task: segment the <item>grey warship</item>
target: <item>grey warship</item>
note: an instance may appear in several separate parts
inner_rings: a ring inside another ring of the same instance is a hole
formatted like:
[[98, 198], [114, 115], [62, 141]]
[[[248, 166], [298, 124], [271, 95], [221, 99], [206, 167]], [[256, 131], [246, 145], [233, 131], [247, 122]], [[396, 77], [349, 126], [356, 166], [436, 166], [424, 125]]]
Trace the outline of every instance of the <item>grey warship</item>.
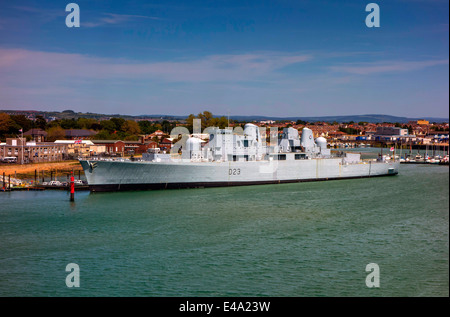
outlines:
[[136, 190], [193, 188], [271, 184], [332, 180], [397, 175], [400, 162], [386, 160], [382, 157], [372, 160], [362, 160], [359, 153], [342, 153], [338, 155], [332, 155], [325, 138], [321, 137], [314, 139], [312, 130], [304, 127], [300, 138], [298, 130], [291, 128], [284, 128], [280, 139], [271, 137], [270, 144], [262, 140], [259, 126], [248, 123], [239, 134], [229, 128], [225, 129], [213, 128], [208, 130], [208, 142], [194, 135], [187, 135], [182, 143], [181, 153], [161, 153], [155, 148], [143, 154], [142, 159], [136, 160], [120, 159], [80, 160], [91, 192]]

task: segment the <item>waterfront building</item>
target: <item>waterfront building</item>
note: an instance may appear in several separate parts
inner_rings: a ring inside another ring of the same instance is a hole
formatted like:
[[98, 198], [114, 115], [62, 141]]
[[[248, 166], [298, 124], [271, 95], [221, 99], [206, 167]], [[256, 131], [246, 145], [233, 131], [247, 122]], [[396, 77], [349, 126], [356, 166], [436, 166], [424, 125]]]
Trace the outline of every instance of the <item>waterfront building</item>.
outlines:
[[100, 156], [105, 154], [106, 152], [106, 146], [101, 144], [94, 144], [90, 145], [90, 156]]
[[104, 154], [106, 151], [106, 146], [104, 145], [95, 144], [90, 140], [83, 140], [57, 140], [53, 143], [58, 144], [63, 144], [67, 145], [67, 154], [73, 158], [95, 156]]
[[160, 130], [156, 130], [154, 133], [141, 136], [141, 141], [142, 143], [150, 141], [158, 141], [158, 142], [164, 138], [167, 134]]
[[368, 132], [367, 135], [369, 135], [372, 140], [379, 141], [392, 141], [409, 142], [415, 140], [417, 136], [408, 134], [408, 129], [398, 127], [386, 126], [381, 126], [376, 128], [376, 132], [372, 133]]
[[159, 141], [159, 148], [164, 151], [169, 151], [172, 147], [172, 140], [168, 138], [164, 138], [160, 143]]
[[96, 152], [103, 154], [115, 156], [122, 156], [126, 154], [141, 154], [146, 152], [150, 149], [154, 149], [158, 148], [157, 142], [151, 141], [147, 141], [143, 142], [141, 137], [141, 140], [137, 141], [108, 140], [91, 140], [94, 145], [90, 145], [96, 147], [102, 146], [105, 148], [101, 150], [101, 153], [97, 148]]
[[118, 140], [91, 140], [94, 145], [101, 145], [105, 146], [105, 154], [115, 156], [123, 156], [125, 153], [125, 145], [124, 141]]
[[158, 148], [158, 146], [157, 142], [151, 141], [144, 142], [138, 141], [123, 141], [124, 143], [124, 149], [125, 153], [130, 154], [141, 154], [147, 152], [148, 149], [154, 149]]
[[0, 143], [0, 155], [2, 158], [9, 157], [15, 157], [18, 163], [31, 163], [40, 162], [61, 161], [67, 157], [67, 144], [56, 144], [52, 142], [26, 142], [26, 138], [7, 138], [5, 143]]

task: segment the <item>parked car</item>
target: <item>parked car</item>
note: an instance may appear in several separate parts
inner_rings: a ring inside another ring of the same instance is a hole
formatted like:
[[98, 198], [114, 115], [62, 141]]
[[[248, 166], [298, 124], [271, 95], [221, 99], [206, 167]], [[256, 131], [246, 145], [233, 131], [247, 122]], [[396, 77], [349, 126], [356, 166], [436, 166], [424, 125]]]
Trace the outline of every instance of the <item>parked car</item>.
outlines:
[[2, 160], [2, 162], [7, 163], [17, 163], [17, 157], [4, 157]]

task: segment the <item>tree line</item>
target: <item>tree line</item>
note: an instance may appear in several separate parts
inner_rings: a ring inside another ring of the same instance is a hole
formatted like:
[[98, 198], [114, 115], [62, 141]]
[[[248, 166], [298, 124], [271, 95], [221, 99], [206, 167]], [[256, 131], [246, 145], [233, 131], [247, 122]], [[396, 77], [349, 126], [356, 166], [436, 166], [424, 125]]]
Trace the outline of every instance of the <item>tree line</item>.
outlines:
[[158, 130], [160, 130], [169, 135], [173, 128], [179, 125], [187, 127], [189, 131], [193, 132], [193, 119], [201, 119], [201, 127], [202, 131], [207, 127], [215, 126], [222, 129], [226, 127], [231, 123], [239, 124], [239, 122], [234, 120], [230, 120], [224, 116], [220, 117], [214, 117], [212, 113], [208, 111], [204, 111], [196, 115], [190, 114], [183, 125], [178, 121], [175, 122], [166, 120], [158, 121], [141, 120], [141, 121], [128, 120], [118, 117], [111, 118], [107, 120], [99, 120], [92, 118], [66, 118], [54, 120], [49, 122], [41, 115], [36, 116], [35, 120], [31, 120], [24, 115], [10, 115], [6, 113], [0, 112], [0, 141], [8, 137], [16, 137], [20, 136], [20, 128], [25, 132], [31, 129], [41, 129], [47, 132], [47, 140], [52, 141], [65, 138], [65, 130], [72, 129], [85, 129], [97, 132], [91, 139], [106, 140], [138, 140], [140, 134], [151, 134]]
[[112, 118], [108, 120], [98, 120], [90, 118], [66, 119], [60, 119], [47, 122], [43, 116], [36, 116], [35, 120], [31, 120], [24, 115], [11, 115], [0, 112], [0, 139], [3, 140], [9, 137], [17, 137], [21, 135], [21, 129], [25, 132], [31, 129], [41, 129], [47, 132], [47, 140], [52, 141], [65, 138], [65, 130], [70, 129], [85, 129], [97, 132], [98, 133], [91, 138], [104, 140], [108, 139], [117, 140], [137, 140], [140, 134], [151, 134], [160, 129], [167, 134], [176, 126], [178, 122], [169, 122], [167, 119], [160, 122], [155, 122], [146, 120], [142, 121], [127, 120], [122, 118]]

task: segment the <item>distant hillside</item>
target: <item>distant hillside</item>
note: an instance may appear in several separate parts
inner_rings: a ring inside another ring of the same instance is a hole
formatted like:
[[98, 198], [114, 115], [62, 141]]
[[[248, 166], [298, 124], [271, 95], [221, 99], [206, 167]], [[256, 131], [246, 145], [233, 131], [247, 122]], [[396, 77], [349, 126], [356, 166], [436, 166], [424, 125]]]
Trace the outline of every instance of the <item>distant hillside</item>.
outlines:
[[311, 122], [315, 122], [319, 121], [324, 122], [333, 122], [335, 121], [339, 123], [346, 122], [358, 122], [381, 123], [385, 122], [394, 123], [406, 123], [410, 121], [414, 121], [424, 119], [429, 121], [438, 123], [449, 122], [449, 118], [440, 118], [428, 117], [414, 118], [402, 117], [378, 114], [369, 114], [365, 115], [356, 115], [334, 116], [301, 117], [278, 117], [256, 116], [230, 116], [230, 119], [242, 121], [262, 121], [269, 120], [282, 121], [289, 120], [294, 121], [301, 120]]
[[[394, 123], [405, 123], [422, 119], [438, 123], [449, 122], [449, 118], [423, 117], [403, 117], [380, 114], [367, 114], [363, 115], [322, 116], [306, 117], [299, 116], [297, 117], [278, 117], [254, 115], [250, 116], [231, 115], [228, 117], [232, 120], [243, 121], [247, 122], [272, 120], [277, 121], [294, 121], [301, 120], [311, 122], [315, 122], [319, 121], [324, 122], [336, 122], [340, 123], [345, 122], [358, 122], [381, 123], [385, 122]], [[11, 110], [0, 110], [0, 112], [4, 112], [10, 114], [41, 115], [45, 118], [67, 119], [88, 118], [92, 118], [98, 120], [108, 119], [114, 117], [120, 117], [126, 119], [141, 119], [164, 120], [185, 120], [188, 116], [180, 116], [159, 114], [145, 115], [137, 115], [133, 116], [129, 115], [113, 114], [103, 114], [87, 112], [88, 113], [75, 112], [71, 110], [66, 110], [61, 112], [53, 111], [39, 111], [31, 110], [27, 111]], [[223, 116], [227, 117], [227, 115], [215, 115], [215, 117], [219, 117]]]
[[168, 115], [137, 115], [137, 116], [117, 114], [106, 114], [96, 113], [86, 112], [88, 113], [77, 112], [70, 110], [65, 110], [61, 112], [55, 111], [47, 111], [25, 110], [1, 110], [0, 108], [0, 112], [7, 113], [11, 115], [15, 115], [22, 114], [26, 116], [36, 116], [40, 115], [44, 117], [44, 118], [67, 119], [90, 118], [98, 120], [103, 120], [111, 118], [138, 119], [148, 119], [171, 120], [175, 120], [178, 118], [187, 118], [187, 116], [178, 116], [176, 117]]
[[[335, 121], [339, 123], [346, 122], [357, 122], [380, 123], [386, 122], [391, 123], [406, 123], [410, 121], [427, 120], [430, 122], [442, 123], [449, 122], [449, 118], [425, 117], [402, 117], [380, 114], [368, 114], [364, 115], [355, 115], [333, 116], [297, 117], [277, 117], [253, 115], [249, 116], [231, 115], [228, 117], [233, 120], [249, 122], [256, 121], [265, 121], [269, 120], [278, 121], [294, 121], [301, 120], [311, 122], [333, 122]], [[159, 115], [145, 115], [137, 116], [135, 117], [160, 118], [178, 120], [184, 120], [189, 116], [172, 116], [157, 114]], [[223, 116], [227, 117], [227, 115], [214, 115], [214, 117], [219, 117]]]

